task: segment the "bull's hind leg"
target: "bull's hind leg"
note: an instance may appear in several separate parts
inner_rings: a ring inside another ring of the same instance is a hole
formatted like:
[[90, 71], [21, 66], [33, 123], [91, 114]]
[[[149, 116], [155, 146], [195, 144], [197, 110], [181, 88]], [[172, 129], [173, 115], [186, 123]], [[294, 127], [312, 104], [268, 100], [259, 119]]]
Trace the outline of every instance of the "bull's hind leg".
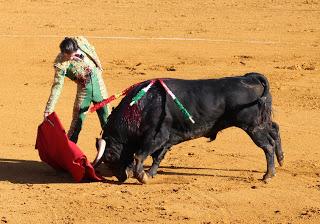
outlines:
[[284, 156], [282, 149], [281, 140], [279, 130], [279, 125], [277, 123], [273, 122], [272, 123], [272, 128], [270, 132], [271, 137], [274, 139], [275, 143], [275, 152], [277, 159], [278, 162], [280, 166], [283, 166]]
[[275, 174], [274, 156], [275, 150], [275, 142], [269, 133], [270, 133], [270, 129], [269, 125], [264, 125], [262, 126], [258, 126], [247, 130], [247, 132], [251, 138], [258, 147], [262, 148], [265, 154], [267, 163], [267, 170], [264, 176], [263, 175], [263, 180], [266, 182], [270, 180]]

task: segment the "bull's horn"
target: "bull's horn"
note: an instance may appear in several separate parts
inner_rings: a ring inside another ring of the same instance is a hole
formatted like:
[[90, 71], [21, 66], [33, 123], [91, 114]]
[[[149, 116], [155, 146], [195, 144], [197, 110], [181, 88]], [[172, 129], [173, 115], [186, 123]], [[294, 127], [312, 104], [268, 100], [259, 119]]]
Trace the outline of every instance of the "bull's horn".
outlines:
[[96, 157], [92, 163], [92, 166], [95, 168], [100, 165], [102, 161], [102, 157], [105, 151], [106, 146], [106, 142], [105, 140], [101, 138], [102, 139], [98, 139], [98, 151]]

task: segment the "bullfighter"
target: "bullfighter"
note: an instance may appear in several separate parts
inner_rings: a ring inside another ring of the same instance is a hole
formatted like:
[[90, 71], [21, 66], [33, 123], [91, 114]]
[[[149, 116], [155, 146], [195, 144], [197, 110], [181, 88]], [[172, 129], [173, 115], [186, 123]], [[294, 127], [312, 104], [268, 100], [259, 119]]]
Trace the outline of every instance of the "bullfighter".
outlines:
[[[44, 118], [46, 119], [48, 115], [53, 112], [64, 84], [64, 80], [65, 76], [74, 81], [77, 85], [77, 93], [75, 99], [73, 110], [73, 118], [68, 132], [68, 136], [70, 140], [76, 143], [86, 115], [91, 103], [96, 104], [107, 98], [107, 91], [102, 76], [102, 66], [95, 50], [95, 49], [88, 41], [85, 37], [80, 36], [78, 37], [66, 37], [60, 44], [60, 52], [57, 56], [54, 62], [54, 67], [55, 73], [50, 95], [44, 112]], [[109, 112], [107, 106], [105, 106], [96, 111], [97, 112], [102, 129], [106, 124]]]

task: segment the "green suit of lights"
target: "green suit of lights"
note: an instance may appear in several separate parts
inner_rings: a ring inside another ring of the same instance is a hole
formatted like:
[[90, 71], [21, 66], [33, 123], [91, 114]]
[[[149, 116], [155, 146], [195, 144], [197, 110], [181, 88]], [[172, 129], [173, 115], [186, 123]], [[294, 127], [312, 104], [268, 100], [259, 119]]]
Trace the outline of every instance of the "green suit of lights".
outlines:
[[[102, 66], [93, 46], [83, 37], [74, 37], [78, 45], [83, 56], [83, 59], [79, 60], [64, 60], [63, 55], [60, 53], [57, 57], [54, 63], [55, 74], [49, 98], [46, 107], [45, 112], [52, 113], [60, 95], [64, 82], [65, 76], [77, 83], [77, 93], [74, 104], [73, 111], [73, 116], [68, 135], [69, 139], [74, 142], [77, 142], [79, 133], [80, 133], [84, 119], [91, 103], [97, 103], [107, 98], [107, 91], [102, 76]], [[108, 110], [106, 106], [97, 110], [97, 112], [102, 129], [105, 124], [106, 124], [108, 115]]]

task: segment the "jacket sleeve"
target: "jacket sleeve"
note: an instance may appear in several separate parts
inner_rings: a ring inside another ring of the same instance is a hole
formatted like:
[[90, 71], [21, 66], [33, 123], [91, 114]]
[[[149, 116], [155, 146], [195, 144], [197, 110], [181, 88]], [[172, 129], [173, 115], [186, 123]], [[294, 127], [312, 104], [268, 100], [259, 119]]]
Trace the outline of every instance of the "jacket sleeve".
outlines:
[[55, 73], [53, 82], [51, 90], [51, 93], [47, 102], [46, 107], [44, 112], [52, 113], [54, 110], [56, 104], [61, 93], [64, 82], [65, 75], [66, 71], [56, 66], [55, 67]]

